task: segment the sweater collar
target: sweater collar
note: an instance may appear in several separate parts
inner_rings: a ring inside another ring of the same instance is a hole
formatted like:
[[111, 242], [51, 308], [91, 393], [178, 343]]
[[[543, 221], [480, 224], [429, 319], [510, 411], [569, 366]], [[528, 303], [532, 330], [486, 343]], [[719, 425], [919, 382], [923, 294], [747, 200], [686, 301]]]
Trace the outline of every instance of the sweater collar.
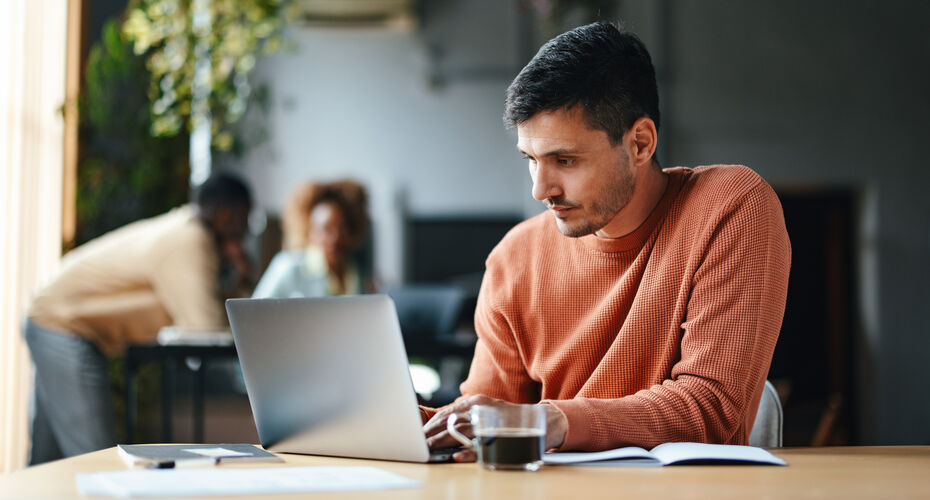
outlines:
[[677, 167], [663, 170], [670, 176], [663, 196], [640, 226], [632, 232], [619, 238], [602, 238], [592, 234], [579, 238], [583, 246], [596, 251], [606, 253], [613, 253], [637, 250], [642, 247], [654, 230], [664, 218], [673, 201], [680, 191], [685, 179], [690, 175], [691, 169]]

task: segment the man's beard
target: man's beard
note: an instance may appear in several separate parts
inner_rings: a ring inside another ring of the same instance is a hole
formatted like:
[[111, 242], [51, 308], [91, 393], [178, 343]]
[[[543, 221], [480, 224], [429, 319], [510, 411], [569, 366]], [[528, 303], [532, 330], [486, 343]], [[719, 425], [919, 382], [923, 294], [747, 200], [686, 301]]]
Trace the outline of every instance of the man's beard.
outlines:
[[[569, 237], [580, 237], [592, 234], [601, 229], [613, 220], [616, 215], [627, 205], [632, 197], [634, 189], [632, 174], [628, 165], [620, 165], [612, 177], [602, 184], [602, 188], [595, 200], [591, 202], [582, 219], [572, 224], [556, 217], [557, 227], [562, 234]], [[562, 196], [546, 199], [544, 203], [549, 207], [554, 206], [561, 206], [582, 207], [580, 203], [567, 200]]]

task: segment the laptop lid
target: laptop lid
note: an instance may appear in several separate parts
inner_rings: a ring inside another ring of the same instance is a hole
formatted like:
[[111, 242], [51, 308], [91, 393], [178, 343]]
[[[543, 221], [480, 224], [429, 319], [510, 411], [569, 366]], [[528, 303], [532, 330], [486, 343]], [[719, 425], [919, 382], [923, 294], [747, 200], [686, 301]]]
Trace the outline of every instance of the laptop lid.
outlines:
[[290, 299], [230, 299], [225, 303], [260, 441], [269, 451], [419, 462], [428, 462], [429, 456], [394, 303], [387, 295], [359, 295], [335, 297]]

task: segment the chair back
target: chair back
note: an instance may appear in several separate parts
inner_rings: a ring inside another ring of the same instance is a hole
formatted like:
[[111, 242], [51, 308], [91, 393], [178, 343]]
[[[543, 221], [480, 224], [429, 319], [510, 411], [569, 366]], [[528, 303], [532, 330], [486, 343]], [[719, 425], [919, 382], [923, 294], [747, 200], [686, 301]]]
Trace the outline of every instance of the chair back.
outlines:
[[419, 284], [384, 287], [382, 291], [390, 296], [395, 303], [402, 332], [405, 340], [422, 339], [429, 339], [436, 340], [442, 336], [451, 335], [456, 328], [464, 300], [464, 293], [461, 288], [456, 285], [436, 284]]
[[782, 446], [783, 420], [783, 410], [777, 393], [773, 385], [767, 380], [764, 386], [760, 403], [749, 438], [749, 445], [769, 448]]

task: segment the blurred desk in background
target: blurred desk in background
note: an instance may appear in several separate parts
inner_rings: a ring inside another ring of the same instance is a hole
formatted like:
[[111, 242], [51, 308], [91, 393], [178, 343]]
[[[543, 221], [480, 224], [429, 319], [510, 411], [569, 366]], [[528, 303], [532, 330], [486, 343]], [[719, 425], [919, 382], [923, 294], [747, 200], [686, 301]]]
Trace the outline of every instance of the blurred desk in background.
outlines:
[[[135, 384], [140, 367], [145, 363], [156, 362], [162, 366], [161, 379], [162, 403], [161, 408], [161, 441], [167, 443], [174, 442], [173, 416], [176, 391], [178, 366], [186, 368], [192, 375], [191, 393], [193, 442], [204, 443], [204, 406], [206, 395], [206, 377], [208, 364], [218, 360], [237, 360], [237, 353], [230, 332], [201, 332], [179, 335], [174, 329], [166, 328], [159, 335], [159, 343], [148, 345], [132, 345], [127, 350], [125, 361], [125, 409], [126, 443], [133, 444], [138, 420], [138, 392]], [[452, 358], [470, 361], [473, 355], [476, 339], [474, 335], [462, 335], [451, 334], [432, 337], [421, 337], [404, 343], [409, 358], [422, 358], [440, 360], [446, 358]]]
[[126, 387], [125, 391], [126, 405], [125, 412], [126, 434], [126, 442], [130, 444], [134, 442], [134, 433], [137, 422], [137, 391], [135, 382], [140, 365], [153, 361], [161, 363], [162, 369], [161, 381], [162, 397], [162, 441], [168, 443], [173, 442], [172, 414], [174, 406], [177, 366], [182, 363], [194, 375], [191, 393], [192, 405], [193, 440], [198, 443], [204, 440], [204, 406], [206, 369], [209, 362], [218, 359], [237, 359], [237, 354], [231, 334], [227, 331], [195, 332], [180, 334], [175, 328], [165, 327], [159, 334], [158, 343], [149, 345], [132, 345], [127, 350], [125, 364]]

